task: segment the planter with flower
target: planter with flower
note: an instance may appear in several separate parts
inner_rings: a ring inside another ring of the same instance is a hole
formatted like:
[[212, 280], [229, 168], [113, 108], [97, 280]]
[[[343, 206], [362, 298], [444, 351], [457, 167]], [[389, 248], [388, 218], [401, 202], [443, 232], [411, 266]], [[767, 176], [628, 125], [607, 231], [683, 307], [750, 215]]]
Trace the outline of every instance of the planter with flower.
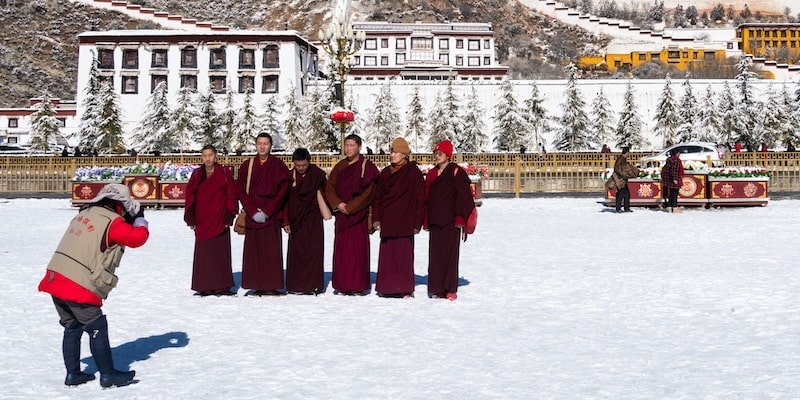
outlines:
[[735, 205], [766, 205], [770, 199], [768, 189], [770, 176], [768, 171], [760, 167], [727, 167], [725, 168], [711, 168], [708, 172], [709, 194], [709, 203], [714, 206]]
[[122, 168], [124, 172], [123, 184], [127, 186], [131, 193], [131, 197], [138, 200], [144, 205], [156, 205], [158, 201], [157, 191], [158, 183], [158, 166], [145, 163], [136, 163], [138, 164], [123, 166]]
[[[637, 206], [653, 207], [660, 205], [662, 199], [660, 177], [660, 168], [645, 168], [640, 170], [639, 177], [628, 179], [628, 186], [631, 197], [631, 206]], [[616, 201], [616, 195], [617, 189], [611, 189], [605, 188], [605, 206], [614, 206]], [[613, 173], [613, 169], [610, 168], [605, 170], [600, 174], [604, 182], [608, 181]]]
[[89, 200], [93, 199], [106, 184], [113, 183], [121, 183], [124, 173], [123, 169], [119, 167], [101, 167], [94, 166], [90, 167], [81, 167], [76, 169], [75, 175], [71, 180], [71, 201], [73, 206], [80, 206], [87, 203]]
[[158, 192], [159, 204], [166, 206], [183, 206], [186, 198], [186, 188], [189, 179], [192, 173], [198, 166], [197, 164], [174, 164], [167, 162], [159, 167], [158, 171], [159, 175], [158, 185], [159, 189]]

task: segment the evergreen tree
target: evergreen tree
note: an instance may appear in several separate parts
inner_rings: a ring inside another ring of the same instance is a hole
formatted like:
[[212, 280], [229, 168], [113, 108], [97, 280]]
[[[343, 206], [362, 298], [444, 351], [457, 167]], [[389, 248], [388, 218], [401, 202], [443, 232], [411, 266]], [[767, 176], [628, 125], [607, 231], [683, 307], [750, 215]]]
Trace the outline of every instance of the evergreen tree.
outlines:
[[723, 21], [725, 18], [725, 10], [722, 4], [720, 3], [719, 3], [711, 10], [710, 15], [710, 19], [713, 21]]
[[83, 110], [80, 120], [77, 134], [79, 142], [79, 146], [88, 151], [95, 146], [98, 134], [97, 129], [99, 122], [99, 113], [98, 98], [100, 91], [98, 64], [98, 59], [92, 50], [92, 61], [89, 73], [89, 77], [85, 91], [85, 96], [81, 104]]
[[592, 0], [580, 0], [579, 9], [580, 12], [585, 15], [591, 15], [593, 11], [593, 4]]
[[[306, 136], [307, 129], [305, 125], [305, 121], [312, 116], [313, 112], [305, 113], [304, 109], [308, 108], [298, 99], [294, 85], [291, 87], [284, 101], [286, 118], [284, 121], [284, 134], [286, 141], [286, 148], [293, 149], [300, 147], [306, 147], [306, 143], [311, 142], [310, 149], [313, 150], [319, 149], [325, 142], [319, 137], [313, 136], [310, 138]], [[316, 97], [318, 100], [318, 92], [312, 90], [310, 94], [311, 102]], [[309, 104], [310, 107], [316, 104]]]
[[690, 25], [697, 25], [698, 19], [699, 14], [697, 9], [694, 5], [690, 5], [686, 10], [685, 13], [685, 17], [687, 21]]
[[[281, 127], [280, 118], [281, 112], [277, 100], [277, 95], [269, 95], [263, 105], [262, 122], [262, 131], [271, 135], [274, 140], [275, 138], [277, 145], [277, 139], [281, 134]], [[292, 148], [286, 147], [287, 151]], [[285, 143], [281, 144], [285, 146]]]
[[[355, 93], [351, 93], [348, 97], [347, 109], [354, 113], [354, 121], [347, 124], [345, 135], [355, 134], [364, 139], [366, 130], [365, 125], [367, 121], [367, 117], [358, 109], [357, 104], [359, 103], [357, 95]], [[337, 128], [334, 135], [339, 135], [339, 129]], [[335, 151], [339, 152], [339, 145], [337, 144]], [[339, 136], [334, 136], [337, 142], [341, 140], [336, 138]]]
[[219, 128], [219, 116], [217, 115], [215, 102], [216, 98], [209, 88], [205, 93], [200, 94], [199, 99], [199, 125], [196, 134], [193, 138], [196, 143], [203, 145], [210, 144], [219, 149], [227, 148], [222, 139]]
[[659, 1], [660, 0], [655, 0], [653, 5], [648, 12], [648, 19], [654, 22], [662, 22], [666, 14], [663, 0]]
[[736, 77], [737, 82], [736, 115], [738, 119], [737, 128], [738, 135], [737, 140], [749, 146], [754, 146], [760, 141], [760, 137], [763, 126], [761, 125], [759, 116], [761, 105], [753, 94], [752, 81], [758, 78], [758, 75], [750, 70], [752, 63], [751, 59], [747, 57], [743, 57], [736, 65], [738, 73]]
[[678, 4], [675, 8], [673, 14], [673, 27], [678, 28], [682, 28], [688, 26], [687, 22], [684, 9], [682, 5]]
[[505, 79], [501, 87], [499, 99], [495, 102], [493, 119], [494, 123], [493, 129], [495, 146], [498, 151], [519, 151], [525, 144], [525, 133], [528, 127], [514, 94], [514, 87], [511, 80]]
[[459, 140], [462, 151], [472, 153], [481, 152], [485, 146], [488, 140], [485, 130], [485, 125], [483, 121], [484, 110], [474, 85], [467, 99], [466, 109], [463, 117], [464, 123], [464, 128], [462, 136]]
[[223, 147], [230, 147], [236, 150], [243, 150], [245, 148], [235, 147], [234, 139], [237, 116], [237, 110], [234, 101], [234, 92], [230, 89], [230, 85], [228, 85], [222, 111], [218, 114], [219, 130]]
[[635, 101], [633, 87], [629, 80], [624, 97], [623, 109], [620, 115], [616, 131], [616, 144], [617, 148], [628, 147], [632, 149], [641, 148], [650, 144], [641, 136], [641, 131], [643, 123], [638, 113]]
[[793, 125], [785, 103], [785, 90], [780, 92], [775, 90], [772, 84], [770, 83], [765, 94], [766, 98], [763, 111], [761, 114], [763, 128], [761, 141], [771, 147], [778, 143], [783, 143]]
[[795, 144], [800, 138], [800, 101], [796, 100], [789, 92], [784, 84], [783, 96], [784, 98], [784, 106], [787, 114], [788, 122], [788, 129], [781, 141], [782, 144], [788, 144], [789, 139]]
[[452, 81], [448, 81], [447, 86], [443, 93], [437, 94], [435, 102], [427, 119], [431, 122], [431, 133], [429, 139], [430, 148], [432, 148], [442, 140], [446, 139], [452, 141], [456, 147], [458, 146], [457, 139], [460, 135], [463, 123], [458, 114], [459, 108], [458, 100], [453, 91]]
[[[543, 105], [544, 101], [539, 90], [537, 83], [533, 80], [532, 84], [530, 97], [524, 101], [524, 107], [522, 114], [529, 130], [524, 133], [524, 138], [523, 143], [527, 146], [532, 144], [545, 143], [546, 141], [542, 136], [551, 129], [550, 122], [550, 116], [548, 116], [547, 111]], [[530, 137], [530, 130], [533, 132], [533, 138]]]
[[676, 101], [671, 86], [671, 80], [668, 74], [665, 79], [665, 84], [656, 107], [656, 114], [654, 118], [655, 124], [653, 132], [657, 137], [662, 137], [662, 146], [666, 147], [666, 143], [675, 143], [675, 136], [679, 123], [678, 113]]
[[190, 140], [197, 136], [200, 131], [201, 123], [201, 117], [200, 112], [194, 100], [195, 95], [195, 91], [188, 87], [184, 87], [179, 90], [179, 94], [176, 107], [172, 111], [172, 129], [176, 141], [181, 152], [190, 147]]
[[[125, 146], [123, 138], [123, 131], [121, 117], [120, 99], [118, 94], [114, 90], [108, 82], [101, 83], [98, 101], [99, 113], [96, 141], [94, 145], [99, 154], [119, 154], [125, 152]], [[88, 152], [91, 147], [84, 147]]]
[[142, 152], [165, 151], [171, 150], [176, 144], [173, 138], [171, 130], [171, 119], [172, 115], [169, 108], [167, 98], [167, 89], [166, 82], [160, 82], [149, 97], [145, 106], [144, 114], [133, 138], [135, 144]]
[[585, 110], [586, 103], [580, 90], [577, 86], [577, 67], [571, 63], [563, 69], [567, 74], [568, 79], [565, 91], [565, 102], [561, 105], [562, 113], [557, 130], [557, 136], [553, 143], [554, 147], [558, 150], [565, 151], [576, 151], [585, 150], [589, 148], [588, 137], [588, 132], [589, 121], [588, 116]]
[[31, 146], [31, 150], [51, 153], [51, 143], [56, 143], [60, 130], [60, 122], [56, 116], [56, 111], [49, 94], [46, 90], [41, 96], [42, 100], [34, 106], [36, 110], [31, 115], [30, 142]]
[[242, 107], [240, 111], [237, 115], [234, 131], [234, 142], [237, 148], [248, 150], [254, 148], [255, 139], [261, 131], [261, 118], [253, 102], [253, 92], [250, 88], [245, 94]]
[[369, 131], [367, 141], [374, 144], [376, 149], [389, 148], [392, 140], [396, 137], [400, 136], [402, 126], [397, 108], [397, 104], [392, 95], [390, 85], [382, 85], [378, 95], [375, 96], [374, 106], [368, 112], [369, 116]]
[[406, 137], [410, 139], [413, 147], [413, 152], [420, 152], [423, 147], [426, 147], [420, 144], [425, 142], [426, 122], [423, 105], [419, 93], [419, 87], [415, 85], [410, 101], [406, 117]]
[[610, 142], [614, 131], [614, 112], [607, 97], [605, 96], [602, 87], [598, 93], [592, 103], [592, 118], [590, 127], [590, 131], [595, 134], [590, 138], [590, 142], [598, 147]]
[[697, 101], [694, 95], [688, 74], [683, 84], [684, 93], [680, 100], [678, 111], [678, 115], [680, 123], [677, 130], [679, 141], [684, 142], [695, 140], [694, 127], [697, 118]]
[[717, 143], [721, 142], [722, 122], [722, 117], [715, 103], [715, 95], [710, 85], [707, 86], [705, 95], [698, 104], [698, 112], [694, 131], [698, 140]]
[[739, 129], [739, 119], [736, 114], [737, 110], [736, 101], [731, 88], [726, 81], [723, 84], [723, 89], [719, 95], [718, 109], [721, 117], [721, 122], [720, 139], [725, 143], [730, 144], [737, 137]]
[[[306, 109], [311, 113], [306, 119], [308, 122], [307, 127], [298, 128], [303, 132], [308, 131], [307, 140], [309, 148], [313, 151], [321, 151], [332, 152], [338, 149], [339, 136], [341, 128], [329, 118], [333, 104], [334, 98], [328, 95], [330, 92], [316, 89], [310, 92], [306, 99]], [[299, 136], [307, 136], [303, 134]]]

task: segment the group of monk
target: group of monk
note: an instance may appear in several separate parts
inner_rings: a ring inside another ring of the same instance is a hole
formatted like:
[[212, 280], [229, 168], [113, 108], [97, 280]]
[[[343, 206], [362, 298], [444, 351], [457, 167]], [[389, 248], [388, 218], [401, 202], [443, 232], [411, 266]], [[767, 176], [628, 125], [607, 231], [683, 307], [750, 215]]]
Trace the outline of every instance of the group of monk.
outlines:
[[[409, 145], [402, 137], [391, 141], [390, 164], [381, 170], [361, 154], [362, 140], [358, 135], [347, 135], [344, 144], [344, 158], [335, 165], [328, 175], [312, 162], [309, 150], [299, 148], [293, 152], [291, 169], [271, 153], [272, 137], [264, 132], [256, 137], [256, 155], [239, 165], [238, 179], [234, 180], [232, 172], [218, 163], [216, 150], [211, 144], [202, 148], [202, 166], [194, 171], [187, 186], [184, 220], [196, 235], [191, 288], [200, 296], [235, 296], [231, 259], [231, 227], [241, 205], [245, 218], [241, 288], [248, 289], [247, 296], [279, 296], [287, 293], [316, 295], [324, 292], [324, 219], [335, 218], [331, 285], [335, 294], [345, 296], [363, 296], [371, 292], [370, 265], [370, 233], [379, 232], [380, 242], [375, 292], [381, 297], [412, 298], [415, 290], [414, 257], [414, 238], [423, 228], [429, 232], [428, 297], [453, 300], [457, 298], [460, 242], [468, 237], [463, 227], [474, 207], [469, 178], [464, 170], [452, 162], [453, 144], [445, 139], [433, 148], [435, 166], [424, 176], [411, 156]], [[288, 234], [285, 278], [283, 269], [282, 231]]]

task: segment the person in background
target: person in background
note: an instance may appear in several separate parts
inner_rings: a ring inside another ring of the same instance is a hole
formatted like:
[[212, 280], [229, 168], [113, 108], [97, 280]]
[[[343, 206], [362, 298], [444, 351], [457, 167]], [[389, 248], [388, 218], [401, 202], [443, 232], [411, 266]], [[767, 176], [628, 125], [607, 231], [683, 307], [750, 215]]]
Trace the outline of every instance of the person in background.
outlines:
[[795, 152], [796, 150], [794, 145], [791, 139], [787, 139], [787, 146], [786, 151], [789, 152]]
[[372, 207], [373, 228], [380, 233], [380, 243], [375, 291], [382, 297], [413, 297], [414, 287], [414, 235], [418, 234], [423, 224], [425, 208], [424, 189], [424, 179], [416, 162], [409, 160], [411, 152], [407, 141], [402, 138], [397, 138], [390, 144], [390, 165], [382, 170], [378, 179], [377, 190]]
[[62, 149], [61, 153], [61, 157], [68, 157], [69, 155], [69, 153], [66, 145]]
[[457, 297], [460, 239], [466, 240], [467, 234], [462, 231], [464, 221], [467, 221], [475, 205], [471, 190], [469, 177], [464, 170], [451, 161], [453, 146], [449, 140], [443, 140], [433, 148], [435, 167], [428, 172], [425, 183], [426, 213], [425, 229], [429, 231], [428, 293], [433, 298], [455, 301]]
[[605, 144], [603, 144], [600, 152], [603, 153], [610, 153], [611, 151], [611, 149]]
[[213, 145], [205, 145], [201, 151], [202, 165], [193, 171], [186, 187], [186, 196], [184, 210], [184, 221], [194, 231], [195, 239], [191, 288], [201, 296], [232, 296], [237, 294], [230, 289], [234, 285], [232, 272], [230, 227], [238, 211], [237, 192], [232, 172], [217, 162], [217, 151]]
[[288, 193], [288, 199], [284, 215], [283, 228], [289, 236], [288, 241], [286, 275], [286, 290], [293, 294], [315, 295], [324, 292], [324, 235], [323, 216], [321, 211], [324, 207], [330, 219], [330, 211], [321, 194], [325, 189], [326, 173], [316, 165], [311, 163], [311, 155], [306, 148], [298, 148], [292, 153], [293, 168], [291, 172], [291, 182]]
[[[238, 197], [247, 215], [243, 252], [242, 273], [242, 287], [254, 290], [247, 295], [264, 296], [272, 296], [283, 295], [284, 282], [283, 267], [282, 238], [281, 230], [290, 178], [289, 171], [284, 162], [270, 154], [272, 146], [272, 136], [265, 132], [259, 134], [256, 139], [256, 156], [245, 160], [239, 168], [237, 185]], [[252, 173], [248, 177], [250, 168], [252, 163]]]
[[326, 186], [326, 196], [328, 203], [334, 208], [335, 222], [335, 234], [333, 250], [332, 275], [332, 284], [337, 295], [366, 295], [370, 288], [370, 256], [368, 220], [370, 206], [374, 196], [378, 170], [372, 162], [360, 154], [362, 140], [360, 136], [353, 134], [346, 136], [344, 146], [345, 158], [338, 162], [330, 172]]
[[119, 371], [115, 368], [109, 341], [107, 319], [102, 310], [103, 301], [117, 284], [116, 270], [119, 266], [125, 247], [141, 247], [149, 237], [148, 224], [140, 204], [131, 198], [128, 186], [114, 183], [104, 186], [93, 199], [88, 202], [70, 222], [47, 267], [45, 275], [39, 284], [38, 290], [50, 294], [63, 327], [62, 354], [66, 371], [65, 386], [75, 386], [94, 380], [96, 376], [80, 371], [82, 333], [88, 332], [91, 354], [100, 373], [100, 383], [101, 387], [122, 386], [132, 382], [136, 371]]
[[83, 155], [81, 151], [80, 147], [76, 146], [74, 149], [74, 157], [81, 157]]
[[639, 170], [628, 162], [628, 157], [630, 156], [629, 147], [623, 147], [622, 152], [616, 159], [614, 167], [614, 171], [610, 179], [614, 181], [613, 187], [617, 189], [615, 204], [615, 210], [617, 213], [626, 212], [632, 212], [630, 205], [630, 192], [628, 186], [628, 179], [638, 176]]
[[682, 162], [679, 157], [680, 154], [678, 150], [672, 150], [669, 157], [661, 171], [661, 178], [662, 190], [665, 190], [667, 195], [667, 211], [672, 213], [676, 211], [678, 194], [683, 182], [684, 172]]

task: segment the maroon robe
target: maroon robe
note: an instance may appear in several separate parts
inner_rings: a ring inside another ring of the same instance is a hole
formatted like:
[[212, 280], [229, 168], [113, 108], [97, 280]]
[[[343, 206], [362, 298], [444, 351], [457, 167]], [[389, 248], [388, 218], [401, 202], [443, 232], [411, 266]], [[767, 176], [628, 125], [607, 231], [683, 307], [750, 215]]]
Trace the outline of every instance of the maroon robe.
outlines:
[[324, 191], [326, 179], [325, 172], [315, 165], [310, 164], [304, 176], [293, 170], [291, 174], [293, 181], [288, 194], [288, 200], [283, 225], [290, 227], [288, 242], [286, 274], [286, 289], [291, 292], [312, 293], [321, 293], [324, 288], [324, 233], [323, 220], [317, 198], [317, 192]]
[[205, 167], [201, 166], [192, 173], [186, 188], [184, 219], [188, 226], [194, 226], [195, 242], [191, 289], [200, 292], [220, 292], [229, 290], [234, 284], [232, 275], [230, 229], [234, 217], [238, 210], [235, 182], [231, 171], [215, 162], [213, 174], [206, 176]]
[[333, 209], [343, 202], [345, 203], [349, 214], [335, 212], [335, 233], [332, 272], [332, 286], [339, 292], [363, 293], [370, 289], [370, 271], [369, 262], [370, 256], [368, 224], [369, 207], [375, 192], [375, 181], [378, 175], [378, 170], [372, 162], [360, 155], [351, 165], [346, 158], [336, 164], [330, 174], [326, 186], [326, 198]]
[[414, 290], [414, 234], [422, 227], [425, 209], [424, 188], [424, 180], [416, 162], [411, 161], [398, 168], [392, 167], [384, 168], [379, 177], [375, 198], [372, 207], [372, 221], [380, 223], [380, 234], [381, 240], [379, 252], [377, 276], [375, 290], [382, 295], [412, 294]]
[[465, 171], [451, 162], [439, 176], [437, 167], [429, 171], [426, 178], [426, 224], [429, 230], [429, 247], [428, 290], [429, 294], [442, 295], [448, 293], [456, 293], [458, 285], [458, 270], [461, 229], [455, 226], [454, 221], [457, 215], [466, 221], [475, 205], [471, 192], [469, 178]]
[[[283, 218], [283, 212], [286, 200], [290, 177], [288, 167], [279, 159], [270, 154], [262, 164], [258, 156], [244, 161], [240, 167], [237, 183], [239, 199], [248, 216], [246, 220], [246, 230], [243, 248], [242, 287], [259, 291], [284, 289], [282, 242], [281, 229]], [[260, 208], [269, 218], [263, 223], [257, 223], [252, 218]], [[250, 162], [254, 162], [249, 193], [246, 191], [248, 168]]]

